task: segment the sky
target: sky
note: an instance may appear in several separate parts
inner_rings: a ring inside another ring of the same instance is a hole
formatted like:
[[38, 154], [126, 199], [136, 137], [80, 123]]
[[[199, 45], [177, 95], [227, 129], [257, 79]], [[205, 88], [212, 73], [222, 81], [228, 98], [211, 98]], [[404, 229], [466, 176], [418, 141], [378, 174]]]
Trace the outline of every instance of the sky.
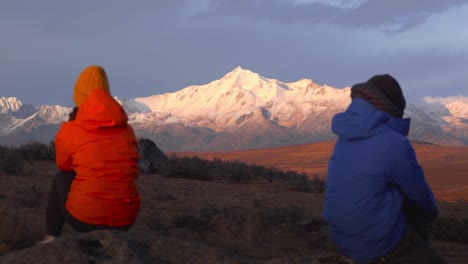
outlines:
[[190, 85], [201, 85], [220, 78], [238, 66], [254, 71], [265, 77], [288, 81], [310, 78], [317, 83], [341, 88], [365, 81], [375, 74], [387, 73], [393, 75], [400, 83], [406, 97], [411, 101], [432, 98], [468, 96], [468, 0], [156, 0], [99, 0], [64, 1], [60, 0], [2, 0], [0, 6], [0, 96], [15, 96], [23, 102], [35, 105], [50, 104], [73, 105], [73, 86], [81, 70], [89, 65], [101, 65], [107, 70], [113, 95], [127, 99], [177, 91]]

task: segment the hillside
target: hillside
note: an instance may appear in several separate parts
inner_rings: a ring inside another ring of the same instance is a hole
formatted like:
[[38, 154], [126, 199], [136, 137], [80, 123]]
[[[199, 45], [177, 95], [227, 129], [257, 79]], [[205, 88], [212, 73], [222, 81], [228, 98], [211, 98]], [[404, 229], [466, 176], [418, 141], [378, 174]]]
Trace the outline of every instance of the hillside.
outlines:
[[[298, 145], [289, 147], [253, 150], [225, 152], [187, 152], [175, 153], [179, 155], [197, 156], [201, 158], [210, 159], [216, 157], [225, 160], [238, 160], [244, 162], [280, 168], [286, 170], [290, 170], [304, 172], [311, 176], [316, 175], [323, 178], [326, 174], [328, 164], [328, 160], [331, 155], [335, 141], [327, 141], [318, 143]], [[439, 199], [455, 201], [460, 199], [468, 200], [468, 147], [456, 147], [440, 146], [422, 143], [413, 143], [418, 159], [424, 170], [428, 181]]]
[[[66, 226], [63, 238], [46, 245], [34, 246], [35, 241], [40, 239], [44, 231], [46, 198], [56, 168], [54, 162], [32, 162], [27, 164], [24, 175], [0, 175], [0, 263], [132, 263], [266, 263], [270, 264], [283, 263], [351, 263], [340, 255], [322, 229], [326, 225], [321, 217], [323, 194], [294, 191], [281, 182], [259, 180], [241, 184], [237, 184], [220, 181], [204, 181], [163, 177], [159, 175], [140, 175], [138, 185], [142, 198], [142, 207], [139, 217], [132, 230], [127, 233], [100, 231], [84, 234], [78, 234]], [[468, 235], [467, 231], [468, 207], [466, 203], [441, 203], [442, 215], [434, 226], [434, 247], [452, 264], [462, 264], [468, 261]]]

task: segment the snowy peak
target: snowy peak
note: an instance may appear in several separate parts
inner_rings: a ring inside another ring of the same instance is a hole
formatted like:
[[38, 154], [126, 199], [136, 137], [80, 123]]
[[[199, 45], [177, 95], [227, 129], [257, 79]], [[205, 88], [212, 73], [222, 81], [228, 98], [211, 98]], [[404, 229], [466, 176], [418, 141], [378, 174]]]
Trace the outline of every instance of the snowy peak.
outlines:
[[456, 101], [458, 102], [453, 102], [446, 105], [446, 106], [448, 110], [452, 116], [461, 118], [468, 119], [468, 103], [463, 101]]
[[332, 109], [336, 105], [343, 107], [343, 103], [349, 102], [349, 90], [341, 89], [315, 84], [311, 79], [302, 79], [298, 81], [288, 83], [274, 79], [266, 78], [252, 71], [238, 67], [218, 80], [213, 81], [205, 85], [187, 87], [177, 92], [129, 100], [120, 100], [129, 113], [156, 112], [169, 112], [173, 115], [189, 117], [202, 116], [225, 115], [229, 113], [236, 113], [240, 115], [263, 108], [269, 109], [273, 106], [280, 106], [282, 110], [289, 109], [303, 113], [310, 112], [310, 108], [319, 103], [327, 102]]
[[49, 123], [59, 123], [65, 120], [72, 108], [58, 105], [44, 105], [36, 107], [30, 104], [23, 104], [20, 100], [15, 97], [0, 97], [0, 113], [5, 113], [15, 118], [15, 120], [20, 120], [33, 119], [39, 117], [43, 121]]
[[468, 97], [459, 95], [461, 96], [447, 97], [424, 97], [422, 100], [423, 104], [423, 108], [431, 115], [437, 118], [441, 118], [449, 116], [459, 118], [468, 119]]
[[41, 118], [43, 121], [47, 123], [58, 124], [68, 119], [68, 114], [71, 112], [72, 108], [62, 106], [58, 105], [43, 105], [38, 108], [38, 112], [36, 113], [37, 117]]
[[[0, 98], [0, 106], [2, 109], [2, 116], [0, 119], [0, 137], [5, 135], [14, 134], [21, 131], [25, 131], [30, 132], [34, 129], [38, 129], [41, 127], [47, 127], [47, 125], [57, 125], [66, 120], [71, 109], [71, 108], [58, 105], [44, 105], [36, 107], [30, 104], [22, 104], [17, 98], [11, 97], [13, 98]], [[35, 135], [34, 132], [32, 138], [44, 136], [48, 137], [51, 135]]]
[[0, 112], [4, 113], [7, 112], [14, 112], [18, 111], [22, 104], [22, 102], [18, 99], [15, 97], [0, 97]]
[[225, 82], [232, 82], [239, 86], [248, 86], [252, 84], [255, 84], [262, 80], [266, 81], [266, 78], [263, 77], [258, 74], [247, 69], [243, 69], [242, 67], [238, 66], [233, 70], [225, 75], [224, 75], [220, 81]]
[[223, 87], [226, 89], [239, 89], [250, 93], [254, 96], [262, 100], [266, 101], [270, 101], [275, 97], [281, 95], [284, 91], [290, 88], [283, 82], [273, 79], [266, 78], [256, 73], [246, 69], [244, 69], [239, 66], [232, 71], [227, 74], [221, 79], [213, 83], [219, 84], [217, 85]]

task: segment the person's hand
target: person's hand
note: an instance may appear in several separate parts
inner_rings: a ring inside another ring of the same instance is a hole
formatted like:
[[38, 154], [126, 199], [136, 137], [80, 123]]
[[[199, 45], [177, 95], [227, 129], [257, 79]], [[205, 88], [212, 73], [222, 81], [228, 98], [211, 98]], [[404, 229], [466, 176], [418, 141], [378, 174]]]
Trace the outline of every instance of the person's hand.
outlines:
[[69, 120], [67, 121], [71, 121], [75, 120], [77, 112], [78, 112], [78, 107], [75, 106], [72, 111], [72, 112], [69, 113]]

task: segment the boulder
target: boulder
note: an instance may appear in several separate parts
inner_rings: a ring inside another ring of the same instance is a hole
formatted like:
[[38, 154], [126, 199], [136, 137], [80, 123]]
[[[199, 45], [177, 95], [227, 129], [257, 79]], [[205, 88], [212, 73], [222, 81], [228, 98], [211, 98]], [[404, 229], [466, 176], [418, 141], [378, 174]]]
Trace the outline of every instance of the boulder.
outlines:
[[147, 174], [163, 174], [167, 170], [168, 164], [168, 159], [166, 155], [157, 147], [156, 143], [149, 139], [142, 138], [138, 140], [138, 151], [140, 158], [138, 162], [138, 165], [140, 169], [140, 172]]

